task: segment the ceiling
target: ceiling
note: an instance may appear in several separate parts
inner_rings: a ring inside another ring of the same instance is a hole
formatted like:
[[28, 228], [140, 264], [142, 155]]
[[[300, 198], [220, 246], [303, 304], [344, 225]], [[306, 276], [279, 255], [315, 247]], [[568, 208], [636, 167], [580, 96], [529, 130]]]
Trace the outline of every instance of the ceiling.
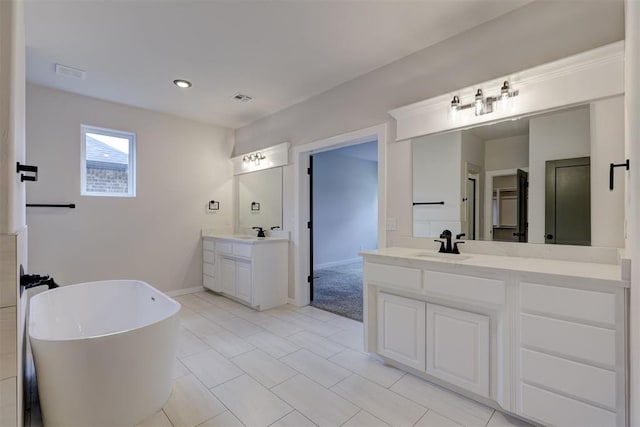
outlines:
[[477, 127], [467, 130], [481, 140], [485, 141], [505, 138], [522, 135], [529, 135], [529, 117], [513, 120], [509, 120], [487, 125]]
[[[25, 0], [27, 81], [84, 95], [172, 114], [231, 128], [237, 128], [297, 103], [526, 4], [529, 0], [319, 1], [303, 0], [273, 1], [209, 0]], [[55, 74], [53, 65], [57, 63], [87, 71], [86, 79], [81, 80]], [[179, 78], [190, 80], [194, 87], [184, 90], [176, 88], [171, 81]], [[231, 99], [238, 92], [254, 97], [254, 101], [243, 103]]]

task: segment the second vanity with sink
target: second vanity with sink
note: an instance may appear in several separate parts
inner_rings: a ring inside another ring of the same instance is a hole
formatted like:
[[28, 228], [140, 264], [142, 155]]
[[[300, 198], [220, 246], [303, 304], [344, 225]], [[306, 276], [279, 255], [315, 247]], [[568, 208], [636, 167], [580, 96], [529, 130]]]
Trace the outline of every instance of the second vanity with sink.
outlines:
[[622, 278], [620, 265], [469, 253], [455, 255], [426, 250], [393, 247], [364, 253], [364, 310], [365, 350], [381, 356], [390, 363], [489, 405], [545, 425], [622, 426], [626, 424], [626, 354], [628, 277]]
[[232, 235], [225, 235], [203, 232], [203, 283], [205, 287], [213, 291], [224, 295], [259, 310], [264, 310], [286, 304], [288, 288], [288, 238], [270, 237], [259, 239], [254, 236]]

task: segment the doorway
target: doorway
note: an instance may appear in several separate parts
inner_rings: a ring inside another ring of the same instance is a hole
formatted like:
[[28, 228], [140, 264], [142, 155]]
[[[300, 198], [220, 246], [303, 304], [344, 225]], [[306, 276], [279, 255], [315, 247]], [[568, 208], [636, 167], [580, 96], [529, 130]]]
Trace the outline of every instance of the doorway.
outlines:
[[358, 253], [377, 248], [378, 235], [378, 143], [376, 139], [366, 142], [314, 153], [309, 158], [310, 205], [310, 265], [311, 269], [309, 290], [311, 305], [358, 321], [362, 321], [362, 260]]
[[[386, 227], [387, 223], [386, 202], [387, 198], [386, 189], [386, 152], [388, 136], [388, 128], [386, 123], [370, 127], [292, 147], [293, 171], [293, 218], [294, 224], [292, 242], [296, 249], [293, 254], [294, 286], [290, 291], [290, 296], [298, 307], [310, 304], [310, 288], [309, 283], [312, 269], [310, 262], [310, 234], [309, 225], [310, 220], [309, 197], [310, 189], [308, 169], [310, 156], [314, 153], [369, 141], [374, 139], [378, 141], [378, 248], [386, 248]], [[365, 303], [364, 311], [368, 310]]]

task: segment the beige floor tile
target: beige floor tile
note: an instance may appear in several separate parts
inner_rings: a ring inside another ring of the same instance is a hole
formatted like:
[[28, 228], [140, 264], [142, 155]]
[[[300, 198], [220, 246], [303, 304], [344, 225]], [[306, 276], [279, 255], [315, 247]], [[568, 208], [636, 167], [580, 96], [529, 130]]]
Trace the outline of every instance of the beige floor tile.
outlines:
[[533, 425], [517, 418], [510, 416], [499, 411], [495, 411], [488, 423], [486, 427], [509, 427], [513, 426], [522, 427], [533, 427]]
[[297, 411], [294, 411], [272, 424], [271, 427], [313, 427], [317, 426], [317, 425]]
[[323, 386], [329, 388], [350, 375], [351, 372], [305, 349], [302, 349], [298, 351], [282, 358], [280, 360], [311, 379]]
[[462, 427], [462, 425], [457, 423], [454, 421], [441, 415], [433, 410], [429, 410], [415, 425], [414, 427]]
[[297, 312], [318, 320], [326, 322], [338, 318], [339, 316], [333, 313], [323, 310], [317, 308], [310, 305], [308, 305], [298, 309]]
[[341, 329], [346, 330], [357, 330], [363, 332], [363, 323], [358, 321], [353, 320], [346, 317], [341, 316], [337, 316], [337, 318], [330, 320], [328, 323]]
[[323, 357], [328, 358], [346, 349], [345, 347], [339, 344], [307, 331], [303, 331], [287, 337], [287, 339], [302, 347], [303, 347]]
[[209, 346], [217, 351], [225, 357], [230, 358], [254, 349], [255, 347], [243, 339], [230, 332], [224, 331], [219, 333], [205, 337], [204, 340]]
[[407, 374], [390, 388], [393, 391], [435, 411], [444, 416], [465, 426], [486, 426], [494, 410], [455, 393], [451, 392], [426, 381], [415, 376]]
[[399, 369], [383, 364], [377, 357], [348, 349], [329, 358], [330, 361], [344, 368], [354, 372], [361, 376], [388, 388], [402, 377], [405, 373]]
[[199, 298], [193, 294], [190, 294], [181, 296], [175, 298], [180, 304], [198, 313], [205, 311], [213, 307], [213, 305], [203, 299]]
[[264, 386], [270, 388], [296, 375], [296, 371], [280, 361], [272, 357], [266, 353], [260, 350], [253, 350], [253, 351], [242, 354], [230, 360]]
[[379, 385], [356, 375], [352, 375], [330, 389], [348, 400], [369, 412], [373, 415], [392, 425], [403, 426], [412, 425], [416, 422], [424, 415], [428, 409]]
[[209, 346], [204, 342], [187, 329], [181, 328], [179, 334], [178, 338], [177, 355], [180, 359], [209, 349]]
[[184, 365], [180, 360], [176, 358], [174, 362], [173, 369], [173, 374], [172, 379], [175, 379], [183, 376], [188, 375], [191, 373]]
[[210, 335], [224, 331], [226, 330], [216, 323], [206, 318], [199, 314], [194, 315], [196, 316], [190, 316], [185, 319], [181, 319], [181, 325], [192, 333], [199, 338], [203, 338]]
[[225, 412], [199, 425], [198, 427], [244, 427], [243, 423], [229, 411], [225, 411]]
[[172, 425], [165, 413], [161, 410], [150, 417], [141, 423], [136, 426], [138, 427], [172, 427]]
[[294, 407], [301, 413], [319, 426], [339, 426], [348, 420], [361, 409], [336, 394], [302, 375], [298, 375], [273, 388], [272, 391], [278, 395]]
[[378, 418], [363, 410], [361, 411], [344, 424], [343, 423], [343, 427], [389, 427], [389, 424], [386, 423]]
[[295, 313], [285, 319], [285, 321], [289, 321], [298, 326], [302, 327], [303, 329], [323, 337], [327, 337], [341, 331], [341, 329], [326, 322], [321, 321], [299, 313]]
[[235, 365], [218, 353], [211, 349], [183, 359], [181, 360], [184, 364], [207, 388], [211, 388], [236, 377], [243, 375], [244, 372]]
[[200, 311], [199, 314], [208, 319], [216, 323], [233, 319], [237, 318], [237, 316], [223, 308], [216, 305], [211, 305], [211, 307]]
[[278, 336], [269, 332], [260, 332], [260, 333], [247, 337], [246, 341], [274, 357], [278, 359], [300, 349], [301, 347], [284, 338]]
[[255, 380], [246, 375], [244, 375], [212, 389], [212, 391], [224, 404], [229, 409], [246, 425], [251, 427], [268, 426], [293, 410], [293, 408]]
[[225, 411], [224, 407], [217, 398], [210, 393], [193, 375], [188, 375], [174, 380], [172, 393], [168, 401], [164, 405], [163, 409], [174, 427], [186, 427], [195, 426]]
[[340, 344], [352, 349], [360, 352], [364, 352], [364, 333], [365, 332], [353, 329], [343, 330], [339, 332], [328, 337], [328, 339], [332, 341]]
[[303, 328], [295, 324], [284, 321], [279, 318], [274, 318], [274, 319], [261, 322], [260, 326], [266, 330], [272, 333], [282, 337], [287, 337], [303, 330]]
[[218, 322], [217, 323], [224, 328], [230, 331], [236, 335], [240, 337], [245, 338], [251, 335], [264, 331], [262, 328], [248, 321], [238, 317], [236, 318]]

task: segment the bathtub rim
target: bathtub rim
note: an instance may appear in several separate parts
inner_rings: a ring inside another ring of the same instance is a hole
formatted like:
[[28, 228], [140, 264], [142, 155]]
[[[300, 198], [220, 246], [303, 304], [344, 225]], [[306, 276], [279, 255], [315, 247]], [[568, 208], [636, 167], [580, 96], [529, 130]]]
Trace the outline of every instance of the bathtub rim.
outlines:
[[[140, 280], [130, 279], [116, 279], [114, 280], [102, 280], [78, 283], [69, 285], [62, 286], [56, 289], [50, 289], [33, 296], [29, 299], [28, 306], [28, 332], [29, 338], [42, 342], [55, 342], [59, 343], [86, 340], [92, 340], [122, 334], [147, 327], [154, 324], [162, 322], [178, 314], [182, 307], [180, 303], [163, 292], [152, 286], [146, 282]], [[104, 283], [122, 282], [142, 284], [161, 295], [172, 303], [173, 307], [170, 313], [155, 320], [155, 321], [141, 325], [135, 327], [97, 335], [85, 336], [70, 338], [55, 339], [36, 335], [32, 332], [33, 328], [31, 327], [32, 319], [32, 315], [31, 304], [41, 296], [64, 289], [81, 286]]]

